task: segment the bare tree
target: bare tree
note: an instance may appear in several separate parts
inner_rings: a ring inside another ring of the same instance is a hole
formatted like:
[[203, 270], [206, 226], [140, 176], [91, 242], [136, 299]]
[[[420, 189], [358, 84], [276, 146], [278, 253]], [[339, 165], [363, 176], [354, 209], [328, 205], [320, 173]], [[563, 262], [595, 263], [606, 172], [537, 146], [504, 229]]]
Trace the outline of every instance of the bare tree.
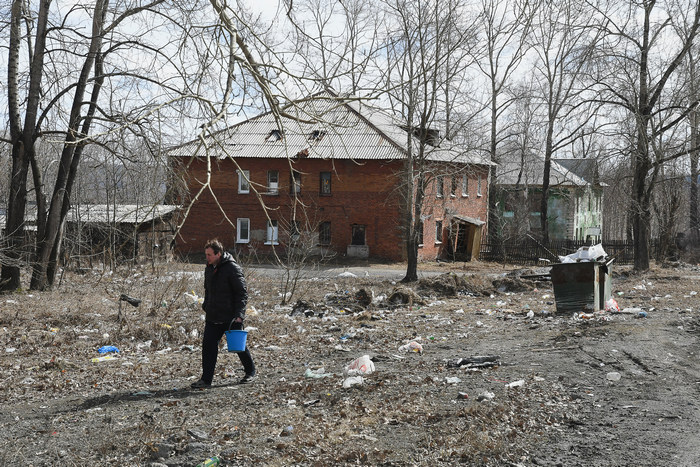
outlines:
[[[511, 96], [507, 91], [527, 52], [527, 40], [533, 17], [531, 3], [518, 0], [482, 0], [479, 5], [480, 15], [480, 30], [483, 37], [481, 41], [482, 46], [474, 49], [477, 65], [487, 82], [487, 91], [484, 96], [485, 106], [488, 111], [489, 138], [487, 151], [492, 162], [496, 164], [500, 163], [499, 146], [507, 136], [500, 123], [508, 109], [513, 103]], [[502, 239], [499, 239], [501, 221], [498, 217], [496, 174], [490, 177], [488, 235], [491, 240], [500, 245]]]
[[[31, 289], [41, 289], [51, 286], [62, 241], [62, 231], [83, 153], [88, 145], [101, 143], [102, 136], [127, 127], [137, 137], [147, 138], [159, 133], [174, 116], [179, 118], [183, 112], [200, 117], [205, 122], [200, 131], [205, 133], [219, 125], [233, 112], [241, 111], [261, 96], [273, 109], [279, 108], [271, 86], [272, 80], [259, 63], [257, 50], [265, 50], [265, 42], [246, 13], [215, 0], [172, 4], [159, 0], [130, 5], [98, 0], [65, 8], [55, 7], [50, 0], [26, 1], [14, 0], [10, 7], [10, 20], [7, 25], [9, 137], [5, 140], [11, 148], [12, 168], [6, 225], [6, 233], [11, 259], [18, 260], [27, 245], [23, 244], [25, 213], [28, 200], [28, 177], [31, 170], [37, 214], [37, 240], [33, 252]], [[61, 148], [52, 189], [47, 189], [37, 144], [42, 140], [60, 142]], [[15, 261], [3, 262], [1, 289], [10, 291], [20, 286], [20, 268]], [[273, 78], [284, 70], [271, 64]], [[80, 24], [89, 17], [89, 28]], [[161, 145], [159, 137], [152, 142]], [[24, 54], [29, 57], [25, 67]]]
[[589, 98], [591, 97], [589, 89], [580, 78], [588, 65], [595, 49], [601, 33], [589, 27], [594, 18], [593, 12], [577, 0], [564, 0], [560, 2], [543, 2], [536, 11], [530, 38], [531, 49], [536, 55], [533, 72], [538, 83], [537, 96], [542, 102], [542, 107], [545, 111], [544, 120], [545, 131], [544, 150], [544, 166], [540, 207], [540, 220], [543, 242], [546, 246], [549, 242], [549, 224], [548, 209], [550, 189], [551, 158], [559, 151], [571, 145], [588, 131], [593, 131], [587, 125], [594, 113]]
[[[679, 157], [686, 152], [662, 155], [652, 150], [652, 145], [663, 134], [684, 121], [697, 105], [697, 101], [678, 100], [678, 94], [668, 92], [697, 37], [700, 26], [700, 5], [695, 0], [675, 2], [671, 1], [644, 0], [625, 2], [607, 1], [589, 5], [604, 19], [601, 25], [605, 34], [606, 46], [600, 49], [603, 53], [600, 63], [600, 82], [605, 103], [620, 107], [626, 111], [635, 125], [635, 135], [634, 146], [630, 154], [632, 173], [631, 211], [634, 237], [634, 268], [641, 271], [649, 268], [650, 250], [651, 199], [659, 170], [668, 160]], [[684, 22], [686, 34], [681, 37], [674, 33], [673, 23]]]
[[407, 155], [402, 177], [403, 221], [402, 226], [406, 241], [407, 269], [404, 281], [417, 281], [417, 264], [419, 239], [423, 229], [422, 213], [424, 208], [427, 186], [439, 173], [433, 173], [429, 155], [439, 144], [440, 138], [436, 138], [437, 130], [446, 128], [446, 116], [451, 114], [450, 106], [454, 104], [446, 99], [456, 82], [463, 79], [464, 67], [468, 61], [467, 46], [473, 38], [473, 27], [469, 24], [464, 5], [460, 0], [435, 0], [428, 2], [416, 2], [398, 0], [385, 3], [390, 17], [386, 51], [387, 65], [385, 84], [393, 112], [406, 130], [407, 144]]

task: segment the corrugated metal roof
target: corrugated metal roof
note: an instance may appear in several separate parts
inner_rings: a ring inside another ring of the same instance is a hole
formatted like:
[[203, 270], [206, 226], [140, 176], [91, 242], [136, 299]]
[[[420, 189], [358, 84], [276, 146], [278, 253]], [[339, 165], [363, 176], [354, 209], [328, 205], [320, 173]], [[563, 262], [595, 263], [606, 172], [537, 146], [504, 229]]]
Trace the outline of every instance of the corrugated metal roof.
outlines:
[[[544, 159], [538, 155], [532, 155], [524, 161], [516, 160], [512, 160], [500, 161], [497, 170], [496, 183], [503, 185], [514, 185], [518, 183], [525, 186], [542, 185], [544, 166]], [[592, 184], [565, 168], [553, 159], [550, 166], [550, 185], [575, 186], [584, 186]]]
[[180, 207], [176, 205], [145, 205], [123, 204], [114, 205], [98, 204], [80, 204], [82, 205], [72, 206], [67, 216], [67, 222], [100, 223], [108, 223], [110, 222], [140, 224], [150, 222], [165, 216], [173, 212]]
[[[284, 137], [280, 140], [275, 133], [279, 127], [273, 114], [269, 112], [247, 120], [200, 140], [195, 140], [170, 150], [169, 155], [177, 157], [196, 157], [276, 158], [295, 157], [301, 153], [310, 159], [397, 160], [405, 159], [407, 152], [407, 133], [389, 114], [356, 100], [343, 100], [329, 93], [324, 93], [286, 107], [285, 111], [295, 118], [281, 117]], [[467, 151], [446, 141], [440, 148], [430, 147], [426, 160], [492, 165], [476, 153]]]
[[[72, 206], [67, 214], [66, 221], [71, 222], [96, 223], [110, 223], [110, 222], [139, 224], [149, 222], [167, 215], [173, 212], [180, 207], [176, 205], [142, 205], [122, 204], [116, 205], [94, 204], [80, 204], [82, 205]], [[29, 224], [36, 224], [36, 208], [27, 208], [25, 215], [25, 222]], [[6, 215], [0, 215], [0, 225], [4, 228], [6, 221]], [[28, 226], [28, 230], [35, 230], [36, 226]]]

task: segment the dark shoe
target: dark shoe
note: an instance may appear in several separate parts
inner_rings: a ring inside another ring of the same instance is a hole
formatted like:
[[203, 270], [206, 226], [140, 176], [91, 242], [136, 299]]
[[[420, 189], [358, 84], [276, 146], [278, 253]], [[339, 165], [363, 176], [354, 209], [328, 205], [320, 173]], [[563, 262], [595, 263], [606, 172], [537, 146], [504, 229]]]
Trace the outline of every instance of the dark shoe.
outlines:
[[257, 377], [258, 376], [254, 373], [252, 374], [246, 374], [239, 382], [239, 384], [247, 384], [253, 382]]
[[207, 388], [211, 387], [211, 383], [208, 383], [201, 379], [191, 384], [191, 388], [196, 388], [194, 389], [201, 388]]

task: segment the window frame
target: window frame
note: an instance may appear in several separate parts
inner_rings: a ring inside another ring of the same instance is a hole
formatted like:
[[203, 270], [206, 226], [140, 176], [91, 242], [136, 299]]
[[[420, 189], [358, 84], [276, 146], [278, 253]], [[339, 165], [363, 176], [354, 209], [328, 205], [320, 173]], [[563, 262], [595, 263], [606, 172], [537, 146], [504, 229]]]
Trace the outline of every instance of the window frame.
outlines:
[[462, 183], [461, 181], [462, 189], [462, 197], [469, 197], [469, 190], [468, 192], [469, 187], [468, 178], [468, 174], [463, 174], [462, 177]]
[[[236, 243], [250, 243], [250, 218], [237, 218], [236, 233]], [[242, 224], [244, 220], [247, 225], [247, 235], [246, 239], [241, 236], [241, 232], [243, 231]]]
[[443, 198], [444, 196], [444, 176], [439, 174], [436, 178], [436, 197], [439, 198]]
[[295, 194], [301, 194], [302, 186], [302, 173], [296, 170], [292, 170], [290, 173], [290, 194], [294, 195]]
[[482, 195], [482, 176], [480, 175], [478, 176], [477, 185], [477, 197], [481, 197]]
[[[332, 229], [331, 231], [332, 226], [330, 221], [323, 221], [319, 223], [318, 232], [318, 244], [322, 246], [326, 246], [331, 245], [332, 239]], [[323, 234], [327, 232], [327, 236]]]
[[266, 236], [265, 245], [279, 245], [279, 222], [275, 219], [269, 219], [266, 223], [267, 227], [266, 228]]
[[238, 194], [250, 194], [250, 170], [245, 170], [239, 169], [241, 170], [237, 170], [238, 178]]
[[435, 223], [435, 242], [434, 242], [436, 245], [444, 243], [442, 241], [443, 222], [442, 219], [438, 220], [436, 218]]
[[[319, 196], [332, 196], [332, 172], [328, 171], [322, 171], [319, 175]], [[327, 177], [327, 184], [324, 184], [324, 177]], [[324, 190], [324, 186], [328, 185], [327, 186], [327, 190]]]
[[[267, 170], [267, 194], [274, 195], [279, 195], [279, 170]], [[276, 178], [275, 186], [273, 187], [271, 179], [271, 174], [275, 174]]]

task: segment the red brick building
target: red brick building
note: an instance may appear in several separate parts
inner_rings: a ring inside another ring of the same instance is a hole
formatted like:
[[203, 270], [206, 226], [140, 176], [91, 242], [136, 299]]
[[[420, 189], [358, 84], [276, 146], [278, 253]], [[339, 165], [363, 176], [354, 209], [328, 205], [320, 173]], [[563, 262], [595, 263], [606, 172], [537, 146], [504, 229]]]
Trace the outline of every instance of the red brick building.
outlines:
[[[407, 168], [407, 133], [386, 114], [352, 101], [340, 102], [337, 97], [326, 94], [286, 110], [295, 114], [281, 117], [282, 132], [274, 115], [267, 113], [240, 123], [201, 141], [195, 141], [173, 149], [170, 154], [185, 176], [188, 197], [183, 204], [193, 201], [176, 241], [176, 251], [183, 254], [199, 253], [207, 239], [217, 237], [230, 249], [235, 249], [240, 254], [262, 256], [273, 254], [286, 255], [293, 252], [318, 255], [353, 256], [401, 260], [405, 258], [403, 198]], [[477, 255], [482, 226], [487, 218], [489, 163], [476, 159], [448, 142], [435, 139], [424, 157], [424, 172], [428, 180], [426, 201], [423, 205], [423, 235], [418, 257], [426, 259], [445, 257], [467, 260]]]

